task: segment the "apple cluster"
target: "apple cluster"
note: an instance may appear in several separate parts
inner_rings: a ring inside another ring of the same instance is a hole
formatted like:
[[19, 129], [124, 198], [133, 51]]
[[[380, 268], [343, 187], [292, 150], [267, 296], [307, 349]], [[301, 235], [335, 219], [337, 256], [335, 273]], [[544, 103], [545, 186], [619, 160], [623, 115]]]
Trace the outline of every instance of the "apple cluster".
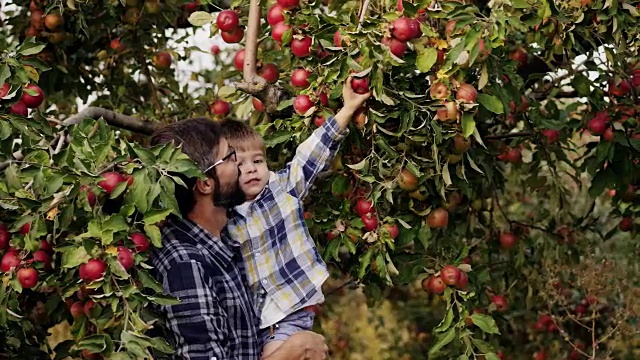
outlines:
[[[16, 102], [12, 104], [9, 110], [10, 113], [26, 117], [29, 113], [28, 110], [38, 108], [44, 101], [44, 92], [37, 84], [28, 84], [22, 88], [22, 92], [20, 98]], [[11, 85], [5, 82], [0, 88], [0, 99], [10, 95], [11, 89]]]
[[436, 294], [443, 294], [447, 286], [451, 286], [461, 290], [466, 288], [468, 284], [468, 277], [465, 271], [461, 270], [459, 267], [452, 265], [446, 265], [436, 274], [424, 279], [422, 282], [422, 287], [424, 291]]

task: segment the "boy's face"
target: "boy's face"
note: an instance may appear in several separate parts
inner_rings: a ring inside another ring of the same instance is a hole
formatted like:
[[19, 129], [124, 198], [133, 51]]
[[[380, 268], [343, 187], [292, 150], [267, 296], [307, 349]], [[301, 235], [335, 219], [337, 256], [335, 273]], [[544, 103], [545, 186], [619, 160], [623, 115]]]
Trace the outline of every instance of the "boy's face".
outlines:
[[267, 185], [269, 178], [269, 170], [262, 150], [249, 150], [245, 151], [237, 151], [237, 162], [240, 173], [239, 180], [241, 190], [245, 193], [247, 201], [254, 200]]

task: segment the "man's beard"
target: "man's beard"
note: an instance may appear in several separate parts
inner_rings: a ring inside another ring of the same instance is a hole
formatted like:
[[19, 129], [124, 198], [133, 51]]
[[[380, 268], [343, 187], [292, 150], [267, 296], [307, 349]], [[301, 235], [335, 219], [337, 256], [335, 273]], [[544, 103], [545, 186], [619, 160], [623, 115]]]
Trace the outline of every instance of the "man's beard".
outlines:
[[238, 205], [242, 204], [245, 200], [245, 196], [244, 192], [240, 189], [239, 179], [232, 185], [224, 186], [226, 187], [221, 186], [220, 182], [216, 174], [213, 178], [215, 183], [215, 188], [213, 194], [213, 201], [216, 206], [223, 207], [229, 209]]

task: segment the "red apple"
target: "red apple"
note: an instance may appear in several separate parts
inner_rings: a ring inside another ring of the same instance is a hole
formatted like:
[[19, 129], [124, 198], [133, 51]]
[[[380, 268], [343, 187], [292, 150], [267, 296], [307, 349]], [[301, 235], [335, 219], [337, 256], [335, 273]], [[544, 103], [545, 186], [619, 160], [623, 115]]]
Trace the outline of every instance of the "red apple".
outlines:
[[219, 46], [214, 44], [215, 45], [212, 45], [210, 50], [213, 55], [218, 55], [220, 52], [220, 48]]
[[509, 57], [513, 60], [517, 62], [519, 67], [522, 67], [526, 65], [528, 61], [528, 58], [527, 53], [523, 48], [519, 47], [511, 53]]
[[603, 136], [604, 140], [609, 141], [614, 141], [615, 137], [615, 135], [614, 131], [612, 127], [607, 127], [607, 128], [603, 134]]
[[364, 77], [360, 78], [354, 77], [351, 82], [351, 86], [355, 93], [360, 94], [366, 94], [369, 90], [369, 83], [368, 78]]
[[72, 304], [70, 308], [70, 312], [73, 318], [78, 318], [84, 315], [84, 305], [81, 301], [77, 301]]
[[241, 49], [235, 54], [234, 59], [234, 65], [237, 70], [241, 72], [243, 71], [245, 54], [245, 49]]
[[28, 109], [26, 105], [21, 101], [19, 101], [15, 103], [10, 107], [10, 112], [17, 115], [24, 116], [24, 117], [28, 116]]
[[120, 38], [115, 38], [110, 41], [110, 48], [118, 52], [125, 50], [125, 48], [124, 44], [121, 43]]
[[231, 44], [235, 43], [239, 43], [244, 37], [244, 29], [241, 27], [236, 27], [229, 31], [222, 31], [221, 34], [222, 39], [227, 43]]
[[459, 114], [458, 108], [456, 103], [452, 101], [445, 101], [444, 106], [438, 109], [436, 113], [437, 119], [441, 121], [445, 121], [456, 120]]
[[293, 71], [291, 75], [291, 85], [295, 87], [302, 88], [304, 89], [310, 85], [308, 78], [310, 74], [310, 72], [305, 69], [301, 68], [300, 68], [293, 70]]
[[308, 95], [299, 95], [294, 99], [293, 104], [294, 109], [299, 115], [303, 115], [307, 113], [314, 105], [314, 103], [313, 103]]
[[165, 51], [160, 51], [154, 55], [152, 59], [152, 63], [156, 68], [161, 69], [168, 69], [172, 63], [172, 59], [171, 54]]
[[506, 298], [504, 296], [500, 295], [495, 295], [491, 297], [491, 303], [495, 305], [497, 310], [498, 311], [503, 312], [507, 310], [508, 308], [508, 302]]
[[397, 9], [399, 12], [403, 12], [404, 11], [403, 0], [397, 0]]
[[131, 269], [134, 265], [135, 264], [133, 254], [128, 248], [121, 246], [117, 247], [118, 253], [118, 260], [123, 267], [127, 270]]
[[0, 269], [4, 272], [8, 272], [13, 268], [15, 268], [19, 266], [21, 262], [18, 251], [7, 251], [3, 256], [1, 261], [0, 264]]
[[341, 34], [339, 30], [338, 30], [334, 33], [333, 42], [334, 46], [337, 47], [342, 47], [342, 38]]
[[447, 265], [442, 268], [440, 272], [440, 276], [445, 284], [450, 285], [455, 285], [458, 281], [459, 276], [460, 274], [460, 270], [458, 267], [451, 265]]
[[477, 91], [472, 85], [468, 84], [462, 84], [459, 88], [456, 94], [456, 99], [465, 102], [470, 103], [474, 103], [476, 99], [477, 95]]
[[314, 117], [314, 123], [317, 127], [321, 127], [324, 123], [326, 119], [325, 118], [324, 116], [319, 116], [321, 115]]
[[277, 0], [277, 4], [281, 6], [285, 9], [290, 9], [295, 8], [299, 6], [299, 0]]
[[626, 95], [630, 92], [631, 88], [630, 84], [627, 80], [623, 80], [618, 84], [615, 83], [615, 80], [612, 79], [609, 83], [609, 87], [608, 91], [610, 95], [620, 97], [622, 97]]
[[546, 351], [543, 349], [541, 349], [535, 353], [534, 356], [534, 360], [546, 360], [547, 358]]
[[275, 64], [271, 63], [270, 63], [263, 65], [260, 69], [259, 75], [269, 82], [270, 83], [276, 83], [279, 77], [279, 72], [278, 68]]
[[541, 131], [542, 135], [546, 137], [546, 141], [548, 144], [552, 144], [556, 142], [559, 138], [561, 133], [557, 130], [551, 129], [545, 129]]
[[443, 281], [441, 277], [437, 276], [431, 276], [428, 278], [423, 280], [422, 282], [422, 286], [423, 290], [436, 294], [443, 294], [446, 288], [446, 284]]
[[130, 238], [135, 245], [135, 248], [137, 252], [145, 252], [149, 249], [150, 245], [149, 239], [143, 234], [141, 233], [131, 233]]
[[34, 261], [36, 262], [40, 262], [44, 264], [44, 268], [48, 270], [51, 269], [51, 257], [48, 253], [43, 250], [38, 250], [34, 252], [32, 256]]
[[634, 87], [639, 88], [640, 88], [640, 70], [634, 70], [634, 72], [632, 76], [632, 80], [631, 82]]
[[53, 13], [49, 13], [44, 19], [44, 24], [47, 28], [51, 30], [55, 30], [61, 27], [64, 23], [64, 19], [61, 14]]
[[588, 121], [587, 127], [592, 134], [595, 135], [602, 135], [606, 129], [607, 128], [607, 124], [605, 119], [601, 117], [595, 117], [592, 119]]
[[458, 279], [455, 285], [456, 288], [460, 290], [464, 289], [467, 287], [468, 283], [468, 276], [464, 271], [460, 271]]
[[264, 107], [261, 101], [258, 99], [254, 97], [252, 97], [252, 103], [255, 110], [259, 112], [263, 112], [264, 111]]
[[403, 57], [407, 49], [407, 43], [393, 37], [384, 37], [382, 40], [382, 44], [388, 47], [390, 52], [396, 56], [401, 58], [402, 57]]
[[361, 220], [363, 221], [365, 230], [367, 231], [371, 231], [375, 230], [378, 226], [378, 221], [377, 217], [373, 214], [369, 213], [361, 216]]
[[408, 168], [403, 168], [398, 175], [397, 179], [398, 187], [403, 190], [410, 192], [415, 191], [418, 187], [418, 179]]
[[438, 81], [433, 83], [430, 88], [430, 96], [434, 99], [440, 99], [440, 100], [448, 98], [450, 94], [449, 89], [444, 83]]
[[3, 83], [3, 84], [0, 88], [0, 99], [4, 98], [9, 92], [10, 90], [10, 85], [7, 83]]
[[510, 149], [506, 152], [502, 154], [498, 155], [498, 159], [502, 160], [503, 161], [515, 164], [521, 163], [522, 159], [522, 155], [520, 149], [514, 148], [516, 149]]
[[505, 232], [500, 234], [499, 242], [500, 242], [501, 247], [505, 249], [509, 249], [513, 248], [516, 244], [518, 239], [515, 235], [509, 232]]
[[54, 250], [53, 249], [50, 243], [43, 239], [41, 240], [40, 241], [40, 250], [42, 250], [48, 253], [53, 253]]
[[319, 99], [322, 106], [328, 106], [329, 102], [328, 95], [324, 92], [318, 92], [317, 95]]
[[102, 175], [103, 180], [99, 181], [98, 186], [105, 190], [106, 194], [110, 194], [119, 183], [126, 181], [123, 175], [117, 172], [107, 172]]
[[93, 308], [97, 305], [93, 300], [89, 300], [84, 304], [83, 309], [84, 314], [88, 317], [91, 317], [91, 312]]
[[412, 22], [412, 20], [408, 18], [403, 16], [395, 20], [392, 24], [392, 29], [393, 29], [392, 33], [394, 37], [402, 41], [407, 41], [412, 39], [415, 35], [415, 26]]
[[20, 101], [24, 103], [27, 108], [36, 108], [41, 105], [44, 100], [44, 93], [40, 87], [34, 84], [30, 84], [26, 86], [25, 85], [24, 89], [36, 92], [36, 95], [31, 95], [24, 91], [21, 97]]
[[384, 226], [385, 228], [388, 232], [391, 239], [395, 239], [399, 234], [399, 229], [398, 225], [394, 223], [395, 224], [385, 224]]
[[216, 19], [216, 24], [219, 29], [224, 32], [228, 32], [233, 30], [238, 27], [239, 23], [239, 19], [238, 15], [235, 11], [231, 10], [222, 10], [218, 15]]
[[411, 38], [414, 39], [420, 38], [423, 34], [420, 25], [420, 21], [416, 19], [411, 19], [410, 26], [410, 30], [412, 31], [412, 35]]
[[89, 204], [91, 207], [95, 206], [97, 199], [95, 194], [91, 189], [89, 186], [83, 185], [80, 187], [80, 191], [82, 192], [86, 192], [87, 199]]
[[298, 38], [294, 37], [291, 42], [291, 52], [297, 57], [308, 57], [311, 53], [311, 47], [313, 39], [305, 34], [302, 38]]
[[373, 202], [371, 201], [366, 200], [362, 199], [360, 199], [356, 202], [354, 210], [357, 215], [362, 217], [363, 216], [369, 213], [372, 213], [374, 209], [373, 208]]
[[622, 219], [619, 224], [619, 229], [624, 232], [628, 232], [632, 230], [633, 228], [633, 219], [630, 217], [626, 217]]
[[30, 267], [26, 268], [22, 268], [18, 270], [17, 274], [17, 278], [21, 285], [25, 289], [29, 289], [34, 287], [38, 282], [38, 273], [36, 269]]
[[184, 11], [189, 14], [194, 12], [198, 9], [200, 5], [199, 2], [201, 1], [197, 0], [199, 1], [195, 1], [187, 2], [183, 7]]
[[288, 30], [292, 28], [291, 27], [283, 22], [280, 22], [272, 26], [271, 35], [274, 40], [279, 43], [281, 43], [283, 34]]
[[80, 278], [86, 282], [90, 282], [101, 278], [106, 270], [106, 264], [103, 260], [97, 259], [90, 259], [87, 263], [81, 264], [79, 270], [79, 274]]
[[11, 236], [5, 224], [0, 223], [0, 250], [6, 249], [9, 244], [11, 237]]
[[22, 235], [27, 235], [30, 231], [31, 227], [31, 223], [29, 222], [24, 224], [23, 224], [19, 230], [19, 233]]
[[429, 213], [427, 217], [427, 223], [429, 227], [434, 228], [446, 228], [448, 224], [449, 213], [446, 209], [442, 208], [436, 208]]
[[277, 4], [276, 4], [269, 8], [269, 9], [267, 13], [267, 22], [272, 26], [285, 21], [284, 10], [284, 9], [281, 5]]
[[226, 115], [229, 113], [230, 109], [230, 104], [224, 100], [218, 99], [210, 106], [210, 110], [213, 114], [220, 115]]

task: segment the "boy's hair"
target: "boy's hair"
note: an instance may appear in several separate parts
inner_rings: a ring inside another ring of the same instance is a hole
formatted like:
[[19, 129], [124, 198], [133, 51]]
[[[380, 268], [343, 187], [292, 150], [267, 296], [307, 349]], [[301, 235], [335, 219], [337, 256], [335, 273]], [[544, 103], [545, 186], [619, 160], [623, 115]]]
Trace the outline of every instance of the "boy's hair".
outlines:
[[253, 128], [245, 122], [227, 119], [221, 122], [222, 135], [224, 136], [232, 147], [238, 151], [260, 150], [264, 152], [265, 147], [264, 141], [261, 135]]

